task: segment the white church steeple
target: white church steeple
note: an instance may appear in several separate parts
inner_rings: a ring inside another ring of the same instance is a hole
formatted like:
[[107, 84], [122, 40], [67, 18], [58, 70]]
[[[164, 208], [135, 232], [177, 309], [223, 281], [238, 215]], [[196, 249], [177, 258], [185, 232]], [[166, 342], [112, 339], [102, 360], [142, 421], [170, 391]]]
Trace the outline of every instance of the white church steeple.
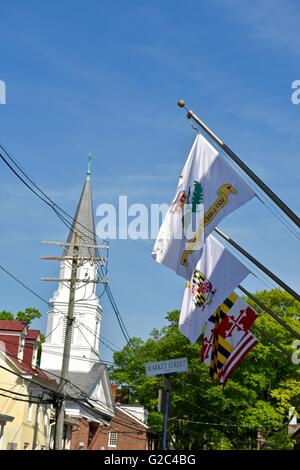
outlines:
[[[90, 176], [90, 155], [87, 175], [69, 234], [63, 256], [68, 257], [72, 256], [76, 232], [80, 234], [78, 271], [77, 278], [86, 282], [78, 282], [75, 297], [74, 318], [71, 349], [69, 371], [77, 371], [86, 372], [90, 370], [93, 364], [98, 361], [99, 341], [102, 311], [96, 291], [97, 283], [88, 281], [96, 281], [98, 276], [96, 263], [92, 261], [80, 261], [80, 257], [89, 258], [94, 258], [98, 256], [97, 249], [89, 247], [96, 244]], [[41, 367], [47, 370], [60, 370], [62, 361], [66, 323], [70, 290], [69, 283], [60, 282], [49, 304], [46, 339], [43, 347]], [[60, 267], [60, 279], [71, 279], [71, 261], [62, 260]]]

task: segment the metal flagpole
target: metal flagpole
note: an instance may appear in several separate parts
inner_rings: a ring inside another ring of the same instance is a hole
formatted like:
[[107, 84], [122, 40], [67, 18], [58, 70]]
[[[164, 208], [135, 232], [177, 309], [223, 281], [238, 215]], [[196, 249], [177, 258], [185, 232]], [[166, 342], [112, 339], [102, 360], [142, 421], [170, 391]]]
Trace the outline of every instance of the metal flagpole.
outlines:
[[170, 405], [171, 385], [168, 375], [163, 375], [165, 389], [164, 406], [164, 413], [163, 434], [163, 450], [168, 450], [167, 439], [168, 424], [169, 412]]
[[267, 313], [282, 326], [294, 336], [298, 339], [300, 339], [300, 334], [298, 333], [291, 327], [286, 323], [268, 307], [261, 302], [261, 301], [242, 286], [238, 285], [237, 287], [263, 310]]
[[291, 353], [290, 353], [282, 346], [270, 335], [256, 325], [253, 325], [251, 329], [254, 333], [256, 336], [256, 331], [263, 337], [264, 337], [288, 357], [288, 359], [291, 359]]
[[249, 253], [230, 237], [218, 228], [213, 229], [224, 239], [235, 248], [249, 260], [269, 277], [293, 297], [300, 302], [300, 295], [291, 288], [279, 278], [257, 260]]
[[290, 219], [300, 228], [300, 219], [268, 186], [237, 156], [220, 138], [216, 136], [213, 132], [193, 111], [186, 108], [184, 100], [178, 101], [178, 107], [187, 109], [187, 118], [192, 119], [216, 142], [237, 165], [250, 177], [287, 216]]

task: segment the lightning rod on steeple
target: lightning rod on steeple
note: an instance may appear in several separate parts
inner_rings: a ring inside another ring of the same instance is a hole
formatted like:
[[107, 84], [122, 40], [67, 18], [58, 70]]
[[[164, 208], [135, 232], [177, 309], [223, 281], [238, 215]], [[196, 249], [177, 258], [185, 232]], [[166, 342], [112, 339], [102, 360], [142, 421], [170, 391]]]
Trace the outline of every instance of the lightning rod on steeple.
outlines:
[[87, 178], [85, 178], [89, 181], [90, 180], [91, 170], [91, 165], [92, 155], [93, 154], [89, 153], [88, 158], [88, 165]]

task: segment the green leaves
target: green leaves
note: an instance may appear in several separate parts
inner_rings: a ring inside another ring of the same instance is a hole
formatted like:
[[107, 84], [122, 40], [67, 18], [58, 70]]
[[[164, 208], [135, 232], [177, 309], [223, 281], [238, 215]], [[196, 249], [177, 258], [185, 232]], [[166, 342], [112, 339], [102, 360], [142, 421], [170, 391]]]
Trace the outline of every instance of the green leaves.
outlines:
[[35, 308], [30, 308], [30, 307], [25, 309], [25, 311], [20, 311], [15, 315], [12, 314], [12, 312], [4, 310], [0, 312], [0, 319], [3, 320], [7, 320], [14, 321], [14, 320], [26, 323], [28, 326], [34, 319], [42, 317], [41, 316], [41, 314], [39, 310]]
[[11, 311], [4, 310], [0, 312], [0, 320], [8, 320], [10, 321], [15, 320], [14, 316]]
[[[272, 344], [263, 337], [259, 338], [260, 342], [251, 352], [234, 372], [224, 389], [210, 379], [208, 368], [199, 361], [200, 341], [193, 345], [178, 331], [179, 311], [171, 311], [166, 317], [167, 325], [160, 329], [154, 328], [150, 338], [145, 341], [136, 338], [132, 340], [142, 361], [137, 356], [128, 346], [113, 355], [117, 366], [111, 377], [120, 384], [127, 383], [130, 388], [132, 401], [137, 399], [149, 410], [149, 426], [158, 432], [162, 430], [162, 415], [157, 413], [158, 390], [163, 387], [162, 377], [146, 377], [143, 363], [178, 357], [188, 357], [189, 368], [187, 373], [171, 376], [172, 390], [172, 399], [170, 431], [175, 449], [221, 449], [228, 448], [243, 449], [256, 448], [257, 427], [262, 428], [264, 439], [277, 449], [289, 448], [291, 444], [287, 434], [288, 410], [293, 405], [300, 414], [300, 367], [295, 365]], [[264, 291], [255, 294], [263, 303], [267, 305], [299, 332], [300, 305], [290, 296], [279, 289]], [[291, 348], [293, 338], [277, 323], [268, 315], [262, 312], [256, 323], [277, 341], [287, 348]]]
[[19, 311], [16, 316], [16, 320], [26, 323], [28, 326], [34, 319], [42, 317], [41, 316], [41, 314], [39, 310], [35, 308], [26, 308], [25, 311]]

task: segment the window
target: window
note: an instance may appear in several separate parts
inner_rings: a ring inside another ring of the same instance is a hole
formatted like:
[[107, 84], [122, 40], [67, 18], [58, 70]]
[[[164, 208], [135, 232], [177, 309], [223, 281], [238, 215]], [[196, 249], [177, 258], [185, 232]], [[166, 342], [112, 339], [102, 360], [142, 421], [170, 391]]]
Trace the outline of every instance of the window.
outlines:
[[[30, 422], [32, 421], [33, 408], [34, 404], [30, 401], [28, 404], [28, 412], [27, 421]], [[29, 397], [29, 400], [31, 400], [31, 394]]]
[[48, 426], [49, 422], [49, 407], [47, 405], [43, 405], [44, 409], [43, 412], [44, 410], [44, 425], [45, 427]]
[[7, 446], [7, 450], [17, 450], [17, 443], [12, 442], [8, 442]]
[[115, 432], [111, 432], [109, 433], [108, 446], [111, 447], [116, 447], [117, 443], [117, 433]]

